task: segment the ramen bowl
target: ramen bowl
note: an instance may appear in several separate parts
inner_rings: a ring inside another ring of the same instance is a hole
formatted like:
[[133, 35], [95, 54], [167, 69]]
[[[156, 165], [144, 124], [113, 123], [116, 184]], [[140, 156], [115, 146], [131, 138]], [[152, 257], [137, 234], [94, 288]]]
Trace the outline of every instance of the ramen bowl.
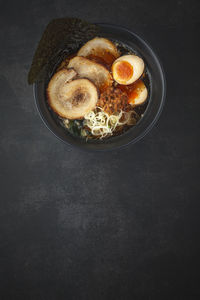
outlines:
[[149, 93], [147, 106], [142, 117], [136, 125], [131, 127], [129, 130], [120, 135], [106, 138], [101, 140], [87, 140], [73, 135], [65, 129], [54, 115], [50, 109], [46, 97], [46, 89], [53, 72], [60, 63], [60, 54], [66, 49], [60, 49], [58, 55], [54, 57], [53, 70], [52, 68], [52, 64], [45, 67], [39, 80], [35, 82], [33, 87], [34, 91], [35, 102], [39, 113], [43, 121], [48, 128], [58, 139], [66, 144], [87, 150], [104, 151], [123, 147], [138, 141], [148, 133], [154, 125], [158, 119], [162, 110], [164, 103], [166, 91], [166, 83], [163, 69], [157, 56], [150, 46], [140, 37], [135, 33], [123, 27], [109, 24], [97, 24], [100, 29], [99, 37], [100, 36], [122, 43], [140, 55], [144, 61], [147, 69], [149, 80]]

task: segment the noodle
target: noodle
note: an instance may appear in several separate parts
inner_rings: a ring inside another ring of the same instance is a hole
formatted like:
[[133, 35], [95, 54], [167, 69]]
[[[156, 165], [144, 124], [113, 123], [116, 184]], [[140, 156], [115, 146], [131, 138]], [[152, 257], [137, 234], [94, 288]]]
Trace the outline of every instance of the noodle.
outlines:
[[90, 130], [92, 134], [92, 135], [101, 137], [100, 138], [100, 139], [109, 135], [112, 135], [116, 128], [117, 127], [125, 125], [125, 124], [130, 125], [131, 121], [132, 113], [135, 111], [131, 111], [127, 112], [121, 110], [118, 114], [113, 115], [109, 115], [100, 107], [98, 107], [96, 111], [97, 112], [92, 111], [88, 113], [84, 116], [84, 126], [87, 126]]

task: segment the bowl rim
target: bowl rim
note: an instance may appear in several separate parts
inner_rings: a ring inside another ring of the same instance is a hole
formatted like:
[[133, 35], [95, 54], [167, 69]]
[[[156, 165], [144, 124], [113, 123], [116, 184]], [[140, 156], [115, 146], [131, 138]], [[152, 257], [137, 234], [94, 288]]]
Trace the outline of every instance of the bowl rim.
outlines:
[[98, 26], [106, 27], [123, 30], [134, 36], [144, 44], [148, 49], [151, 53], [151, 54], [154, 58], [160, 71], [161, 79], [163, 88], [162, 91], [162, 96], [161, 98], [159, 107], [154, 118], [150, 124], [136, 137], [132, 140], [125, 143], [121, 145], [113, 145], [112, 147], [108, 148], [101, 149], [95, 148], [90, 148], [82, 147], [81, 145], [77, 145], [69, 142], [63, 139], [56, 134], [50, 127], [47, 120], [46, 120], [40, 107], [37, 95], [37, 80], [33, 85], [33, 93], [36, 107], [41, 119], [45, 125], [55, 137], [61, 141], [65, 144], [77, 149], [77, 148], [83, 150], [91, 152], [104, 152], [121, 149], [131, 144], [134, 144], [143, 138], [154, 126], [158, 120], [160, 116], [164, 106], [166, 98], [166, 88], [167, 90], [166, 78], [163, 66], [159, 57], [146, 40], [142, 36], [123, 26], [110, 23], [101, 23], [97, 22], [99, 23], [92, 23]]

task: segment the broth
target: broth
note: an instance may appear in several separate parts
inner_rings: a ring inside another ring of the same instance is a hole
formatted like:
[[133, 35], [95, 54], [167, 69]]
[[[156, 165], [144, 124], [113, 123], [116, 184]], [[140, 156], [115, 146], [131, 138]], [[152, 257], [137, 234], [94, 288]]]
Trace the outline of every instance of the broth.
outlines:
[[[137, 81], [132, 84], [128, 85], [122, 85], [117, 83], [113, 81], [112, 88], [115, 90], [119, 90], [123, 93], [128, 97], [137, 84], [141, 81], [144, 82], [148, 92], [148, 97], [144, 104], [138, 105], [134, 107], [134, 115], [133, 119], [135, 120], [132, 125], [125, 125], [118, 128], [113, 132], [112, 136], [108, 135], [106, 138], [110, 138], [113, 136], [116, 136], [122, 134], [134, 125], [136, 125], [138, 121], [142, 118], [148, 104], [150, 91], [150, 81], [147, 68], [145, 68], [143, 73], [141, 77]], [[73, 135], [81, 138], [92, 139], [99, 139], [99, 137], [91, 135], [88, 129], [84, 124], [84, 119], [68, 120], [61, 117], [56, 114], [51, 110], [54, 119], [58, 122], [69, 132]], [[115, 59], [113, 55], [106, 51], [102, 52], [99, 51], [98, 55], [90, 54], [87, 58], [95, 62], [104, 66], [111, 74], [111, 67]], [[123, 55], [137, 55], [137, 53], [125, 45], [117, 41], [112, 41], [120, 52], [120, 56]], [[67, 67], [69, 60], [76, 56], [78, 52], [75, 52], [66, 57], [62, 61], [57, 67], [55, 73], [60, 70]], [[104, 93], [108, 91], [108, 87], [109, 86], [105, 85], [100, 88], [100, 97]], [[127, 111], [131, 110], [125, 107], [125, 108]], [[85, 131], [86, 135], [83, 134]]]

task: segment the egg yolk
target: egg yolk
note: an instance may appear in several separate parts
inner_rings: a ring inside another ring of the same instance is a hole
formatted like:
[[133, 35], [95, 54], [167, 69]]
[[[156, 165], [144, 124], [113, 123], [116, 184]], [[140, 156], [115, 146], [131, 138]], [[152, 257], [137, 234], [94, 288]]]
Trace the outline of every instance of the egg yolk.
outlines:
[[130, 104], [134, 104], [135, 103], [135, 99], [139, 96], [138, 95], [137, 91], [134, 90], [129, 94], [128, 99], [129, 99], [128, 102]]
[[133, 68], [131, 64], [126, 61], [121, 61], [117, 62], [114, 66], [114, 71], [117, 76], [118, 79], [124, 82], [128, 81], [132, 76], [133, 74]]

